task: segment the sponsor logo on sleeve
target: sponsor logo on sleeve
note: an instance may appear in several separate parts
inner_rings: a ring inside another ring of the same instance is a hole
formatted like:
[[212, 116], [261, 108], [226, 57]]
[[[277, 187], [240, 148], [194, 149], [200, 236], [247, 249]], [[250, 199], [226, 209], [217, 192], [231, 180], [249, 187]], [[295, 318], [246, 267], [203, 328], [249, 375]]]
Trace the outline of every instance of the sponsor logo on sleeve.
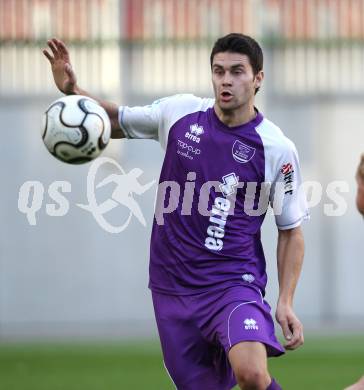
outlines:
[[287, 163], [282, 165], [281, 170], [282, 175], [283, 173], [284, 186], [284, 188], [285, 194], [293, 195], [293, 191], [294, 171], [293, 166], [291, 163]]

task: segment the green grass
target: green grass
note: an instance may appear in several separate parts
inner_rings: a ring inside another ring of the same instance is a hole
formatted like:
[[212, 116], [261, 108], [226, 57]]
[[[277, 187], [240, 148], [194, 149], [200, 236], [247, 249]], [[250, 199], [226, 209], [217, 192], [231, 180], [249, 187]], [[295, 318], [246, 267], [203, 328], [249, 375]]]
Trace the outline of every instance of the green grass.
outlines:
[[[170, 390], [174, 389], [164, 369], [158, 342], [148, 342], [141, 344], [57, 344], [0, 344], [0, 390], [137, 390], [141, 389], [156, 390]], [[306, 336], [307, 340], [304, 347], [297, 351], [291, 352], [280, 358], [270, 359], [270, 370], [286, 390], [340, 390], [364, 374], [364, 336], [315, 338]]]

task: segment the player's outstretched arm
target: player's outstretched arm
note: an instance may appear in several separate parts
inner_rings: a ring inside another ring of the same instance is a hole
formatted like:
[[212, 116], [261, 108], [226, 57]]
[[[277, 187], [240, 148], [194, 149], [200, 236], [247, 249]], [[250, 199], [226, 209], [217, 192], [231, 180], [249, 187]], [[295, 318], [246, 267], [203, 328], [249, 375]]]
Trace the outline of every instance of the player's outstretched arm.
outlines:
[[304, 243], [302, 231], [300, 227], [286, 230], [279, 230], [277, 252], [277, 258], [279, 285], [279, 296], [276, 313], [276, 318], [281, 327], [286, 341], [285, 348], [292, 350], [297, 348], [304, 343], [303, 331], [303, 327], [293, 310], [293, 299], [295, 290], [301, 271], [304, 253]]
[[47, 42], [49, 49], [44, 49], [43, 53], [50, 62], [54, 80], [57, 87], [61, 92], [67, 95], [82, 95], [90, 97], [97, 101], [105, 110], [110, 118], [112, 131], [110, 136], [113, 138], [123, 138], [124, 136], [120, 128], [118, 121], [118, 106], [113, 103], [96, 98], [80, 88], [77, 84], [77, 80], [76, 75], [72, 68], [69, 52], [67, 47], [60, 39], [52, 38]]
[[357, 185], [358, 185], [356, 201], [357, 207], [360, 213], [364, 215], [364, 154], [362, 154], [361, 158], [356, 174]]

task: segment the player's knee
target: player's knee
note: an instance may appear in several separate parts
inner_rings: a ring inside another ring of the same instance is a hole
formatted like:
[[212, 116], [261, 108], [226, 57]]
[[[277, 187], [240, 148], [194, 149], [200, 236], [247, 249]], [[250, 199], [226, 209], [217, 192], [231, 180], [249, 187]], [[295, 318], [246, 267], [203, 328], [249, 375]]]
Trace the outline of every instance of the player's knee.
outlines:
[[235, 376], [239, 386], [243, 390], [266, 390], [267, 386], [269, 385], [270, 379], [268, 372], [264, 369], [257, 367], [251, 367], [239, 369], [235, 372]]

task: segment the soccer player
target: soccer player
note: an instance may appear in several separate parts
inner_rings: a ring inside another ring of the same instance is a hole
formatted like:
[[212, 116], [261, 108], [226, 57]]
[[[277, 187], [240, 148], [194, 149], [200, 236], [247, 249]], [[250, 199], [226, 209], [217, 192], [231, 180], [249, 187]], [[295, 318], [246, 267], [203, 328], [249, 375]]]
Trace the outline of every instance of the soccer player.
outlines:
[[[113, 138], [144, 138], [158, 140], [165, 150], [150, 248], [150, 283], [155, 313], [166, 368], [178, 390], [229, 390], [238, 383], [241, 389], [275, 390], [282, 388], [270, 375], [267, 368], [267, 357], [284, 354], [284, 349], [276, 339], [270, 306], [264, 298], [267, 279], [266, 266], [260, 231], [269, 201], [273, 205], [278, 229], [277, 262], [279, 283], [279, 296], [275, 315], [285, 337], [285, 349], [292, 350], [304, 343], [303, 328], [293, 309], [293, 299], [303, 260], [304, 244], [300, 223], [308, 216], [304, 195], [300, 189], [301, 177], [296, 148], [288, 138], [254, 106], [254, 98], [263, 82], [263, 53], [258, 43], [249, 36], [233, 33], [218, 39], [213, 47], [210, 59], [215, 99], [183, 94], [165, 98], [144, 107], [122, 107], [97, 99], [110, 115]], [[43, 50], [51, 65], [55, 82], [60, 91], [66, 94], [91, 95], [78, 86], [67, 48], [59, 39], [53, 39], [47, 42], [51, 51]]]
[[357, 207], [360, 213], [364, 216], [364, 153], [363, 155], [362, 153], [361, 160], [357, 169], [356, 176], [357, 184], [357, 186], [358, 184], [356, 201]]
[[[358, 166], [356, 174], [357, 186], [358, 184], [356, 201], [357, 207], [359, 212], [364, 216], [364, 154], [362, 154], [361, 159]], [[344, 389], [345, 390], [364, 390], [364, 376], [362, 376], [357, 382], [350, 386]]]

